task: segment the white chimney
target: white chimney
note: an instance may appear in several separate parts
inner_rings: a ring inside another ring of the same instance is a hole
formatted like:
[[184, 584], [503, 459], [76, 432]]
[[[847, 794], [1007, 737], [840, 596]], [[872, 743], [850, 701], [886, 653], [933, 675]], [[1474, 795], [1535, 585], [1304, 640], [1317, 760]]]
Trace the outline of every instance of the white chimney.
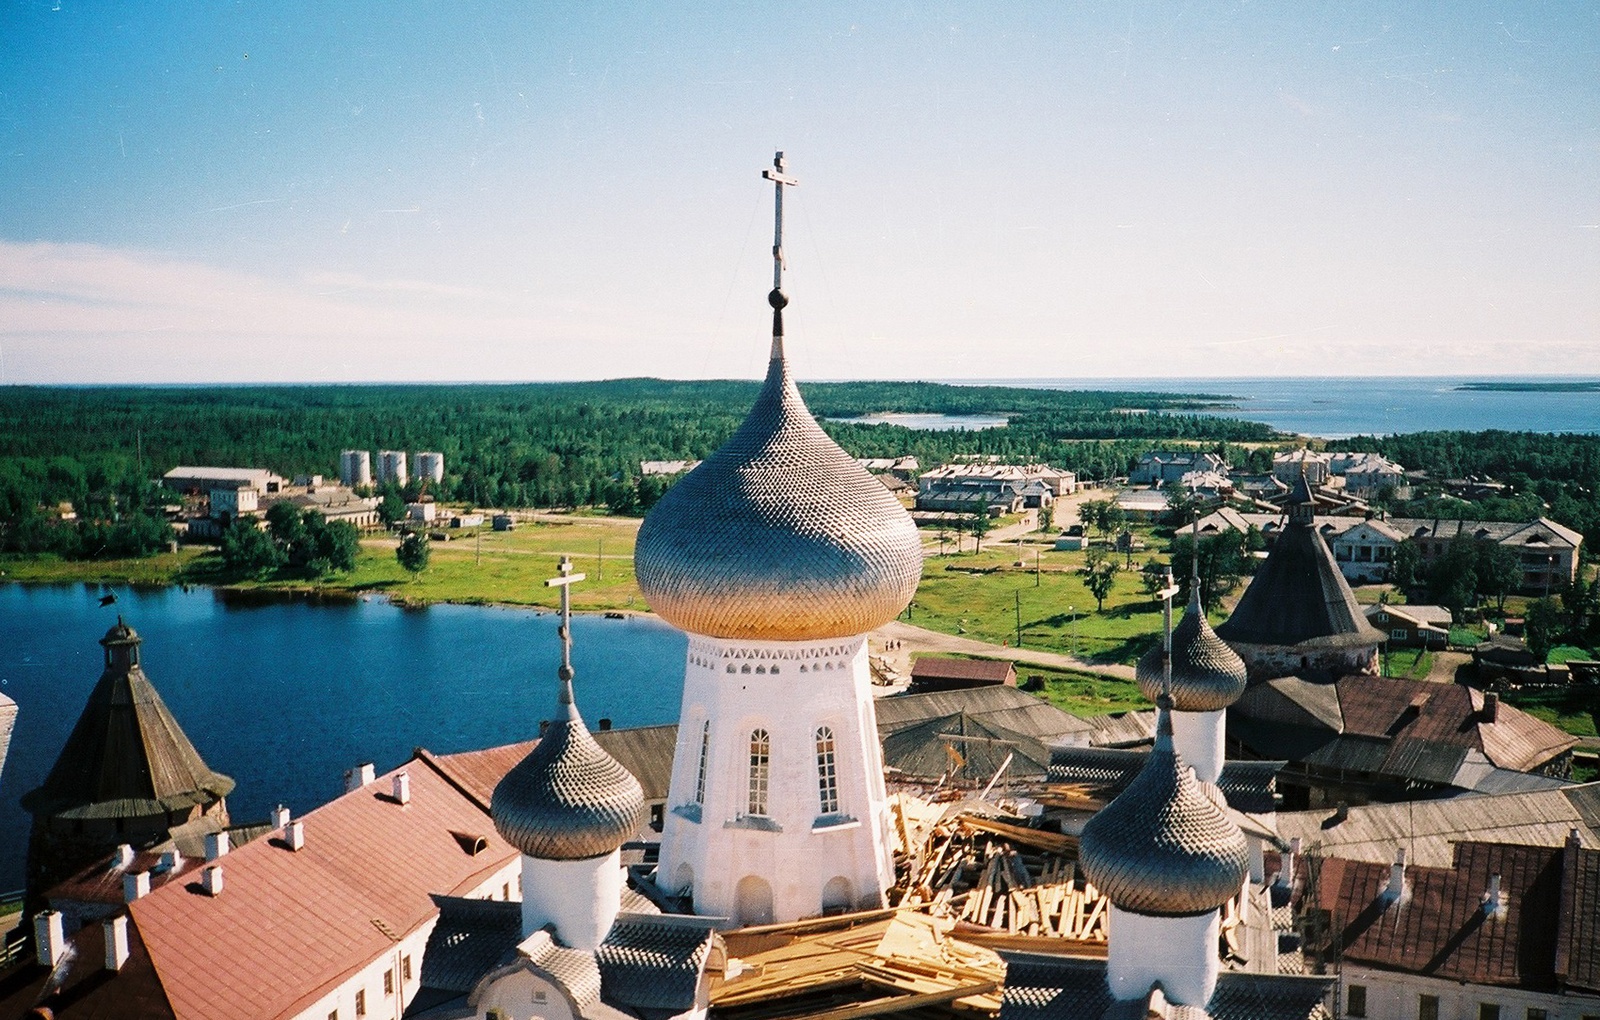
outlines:
[[410, 800], [410, 784], [408, 772], [403, 770], [396, 773], [393, 777], [393, 797], [395, 801], [402, 805], [408, 804]]
[[133, 864], [135, 853], [130, 844], [119, 844], [116, 849], [113, 861], [114, 870], [124, 871]]
[[226, 830], [207, 834], [205, 838], [205, 859], [209, 862], [215, 861], [229, 852], [231, 848], [230, 843], [230, 836]]
[[103, 930], [105, 949], [105, 970], [118, 971], [129, 957], [128, 920], [127, 915], [119, 915], [103, 922]]
[[270, 817], [271, 823], [271, 828], [275, 830], [282, 830], [289, 824], [291, 817], [291, 812], [286, 806], [279, 804], [273, 810]]
[[66, 948], [62, 914], [54, 910], [47, 910], [35, 916], [34, 920], [37, 961], [40, 965], [49, 968], [54, 968], [64, 955]]
[[1280, 882], [1282, 886], [1292, 889], [1294, 884], [1296, 858], [1301, 854], [1302, 842], [1300, 837], [1293, 837], [1290, 841], [1288, 854], [1282, 856], [1282, 865], [1280, 869], [1281, 878]]
[[1496, 873], [1491, 875], [1488, 888], [1483, 897], [1481, 905], [1485, 918], [1493, 920], [1502, 920], [1507, 914], [1507, 905], [1501, 890], [1501, 875]]
[[223, 867], [219, 864], [213, 864], [203, 869], [201, 876], [201, 886], [207, 894], [214, 897], [220, 895], [224, 888], [224, 880]]
[[1406, 892], [1405, 881], [1406, 851], [1402, 848], [1397, 850], [1395, 861], [1391, 867], [1391, 873], [1389, 882], [1381, 896], [1384, 901], [1391, 904], [1403, 900]]
[[345, 774], [345, 787], [347, 793], [361, 788], [375, 781], [375, 766], [369, 762], [347, 770]]
[[284, 837], [291, 851], [299, 851], [305, 844], [304, 822], [300, 820], [291, 821], [286, 827]]
[[146, 872], [130, 873], [125, 874], [123, 879], [124, 895], [125, 902], [133, 902], [149, 894], [150, 890], [150, 873]]
[[180, 851], [175, 848], [163, 852], [159, 866], [162, 871], [177, 871], [182, 865], [184, 858]]

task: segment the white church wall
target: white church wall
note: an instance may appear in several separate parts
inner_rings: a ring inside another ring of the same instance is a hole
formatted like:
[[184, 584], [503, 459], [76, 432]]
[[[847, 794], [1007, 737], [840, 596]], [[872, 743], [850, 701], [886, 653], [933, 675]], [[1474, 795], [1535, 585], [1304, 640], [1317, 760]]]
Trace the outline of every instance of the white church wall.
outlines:
[[597, 947], [609, 932], [617, 916], [624, 882], [619, 849], [605, 856], [581, 860], [545, 860], [522, 855], [522, 932], [525, 937], [552, 923], [561, 942], [572, 948], [591, 950]]
[[[888, 817], [864, 637], [800, 642], [723, 641], [691, 635], [680, 725], [659, 872], [669, 889], [692, 880], [696, 913], [738, 918], [739, 882], [752, 877], [768, 883], [774, 921], [821, 914], [825, 888], [834, 899], [846, 885], [855, 906], [877, 905], [893, 877], [887, 837]], [[769, 735], [765, 814], [750, 811], [751, 735], [760, 729]], [[823, 811], [816, 732], [825, 725], [833, 734], [837, 811]], [[701, 744], [707, 719], [710, 727], [703, 802], [699, 802]], [[745, 883], [747, 908], [763, 899], [757, 882]]]
[[[437, 921], [434, 915], [333, 988], [328, 990], [310, 1005], [294, 1015], [293, 1020], [355, 1020], [358, 1016], [365, 1020], [399, 1020], [420, 987], [421, 964], [427, 941]], [[391, 990], [386, 993], [384, 979], [386, 973], [390, 975]], [[358, 1009], [357, 994], [362, 995], [364, 1011]]]
[[1341, 969], [1336, 1017], [1356, 1017], [1349, 1009], [1352, 986], [1363, 989], [1365, 1017], [1395, 1020], [1423, 1020], [1423, 995], [1435, 998], [1438, 1004], [1437, 1020], [1480, 1020], [1483, 1005], [1498, 1006], [1501, 1020], [1524, 1020], [1532, 1010], [1544, 1010], [1547, 1020], [1583, 1020], [1600, 1015], [1600, 996], [1570, 995], [1472, 983], [1376, 969], [1346, 963]]
[[1128, 912], [1113, 905], [1110, 909], [1107, 978], [1113, 995], [1119, 1002], [1140, 998], [1159, 982], [1168, 1001], [1185, 1005], [1205, 1006], [1214, 990], [1220, 969], [1219, 945], [1220, 921], [1219, 911], [1189, 917], [1157, 917]]
[[1175, 711], [1171, 713], [1174, 747], [1185, 763], [1194, 769], [1196, 778], [1202, 782], [1215, 784], [1220, 775], [1224, 757], [1225, 709], [1206, 712]]

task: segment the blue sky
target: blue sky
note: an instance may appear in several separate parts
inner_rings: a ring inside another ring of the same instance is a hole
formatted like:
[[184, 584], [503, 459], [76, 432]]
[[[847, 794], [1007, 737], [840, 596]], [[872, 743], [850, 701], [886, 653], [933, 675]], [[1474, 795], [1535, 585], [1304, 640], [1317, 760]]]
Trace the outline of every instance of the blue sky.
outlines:
[[800, 375], [814, 379], [1363, 374], [1600, 374], [1600, 4], [988, 4], [100, 3], [0, 1], [0, 376], [6, 382], [516, 379], [757, 376], [766, 352], [771, 190], [757, 176], [780, 147], [802, 185], [789, 193], [790, 349]]

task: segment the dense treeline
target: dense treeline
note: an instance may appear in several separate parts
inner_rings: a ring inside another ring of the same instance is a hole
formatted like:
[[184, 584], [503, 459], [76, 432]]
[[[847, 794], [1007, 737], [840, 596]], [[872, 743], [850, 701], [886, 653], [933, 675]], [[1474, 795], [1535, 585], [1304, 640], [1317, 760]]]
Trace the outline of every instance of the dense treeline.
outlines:
[[[269, 467], [281, 473], [336, 475], [339, 451], [349, 448], [443, 451], [449, 471], [435, 496], [494, 506], [610, 505], [627, 513], [646, 508], [658, 497], [663, 483], [637, 478], [640, 460], [702, 458], [733, 431], [757, 392], [756, 382], [632, 380], [584, 383], [506, 385], [147, 388], [9, 388], [0, 397], [0, 549], [96, 555], [114, 545], [64, 541], [67, 529], [51, 528], [48, 542], [40, 508], [70, 501], [87, 529], [151, 514], [161, 495], [148, 481], [179, 464]], [[914, 454], [932, 463], [973, 452], [1058, 462], [1096, 476], [1121, 471], [1155, 439], [1265, 438], [1274, 434], [1264, 426], [1193, 414], [1122, 414], [1125, 405], [1155, 409], [1215, 406], [1223, 397], [1057, 391], [915, 383], [823, 383], [803, 387], [817, 414], [848, 416], [884, 411], [939, 413], [1001, 412], [1013, 415], [1013, 427], [976, 432], [937, 432], [839, 422], [826, 423], [843, 445], [859, 456]], [[1086, 437], [1105, 437], [1109, 442], [1063, 443]]]
[[1442, 431], [1405, 434], [1378, 438], [1362, 436], [1335, 444], [1340, 448], [1380, 453], [1410, 469], [1422, 469], [1435, 481], [1472, 477], [1491, 478], [1508, 485], [1504, 494], [1471, 501], [1435, 496], [1390, 505], [1395, 515], [1455, 519], [1525, 520], [1542, 514], [1584, 533], [1587, 550], [1600, 541], [1600, 435], [1493, 431], [1475, 432]]

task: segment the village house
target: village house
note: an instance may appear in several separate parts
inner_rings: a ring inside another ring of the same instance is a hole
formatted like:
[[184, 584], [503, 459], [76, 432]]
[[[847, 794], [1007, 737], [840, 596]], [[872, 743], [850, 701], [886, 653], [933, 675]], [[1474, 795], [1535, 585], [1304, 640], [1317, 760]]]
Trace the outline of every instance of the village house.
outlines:
[[959, 463], [943, 465], [919, 476], [916, 510], [972, 513], [983, 506], [991, 516], [1050, 505], [1056, 498], [1076, 491], [1075, 473], [1040, 464], [1012, 465], [993, 463]]
[[1271, 474], [1286, 486], [1292, 486], [1303, 473], [1311, 486], [1326, 485], [1330, 477], [1330, 456], [1326, 453], [1303, 448], [1274, 454]]
[[[1526, 592], [1542, 592], [1575, 579], [1583, 534], [1545, 517], [1522, 522], [1382, 517], [1367, 518], [1318, 515], [1317, 529], [1334, 553], [1334, 558], [1345, 578], [1353, 582], [1382, 581], [1388, 578], [1388, 567], [1400, 542], [1409, 539], [1415, 544], [1424, 567], [1445, 554], [1458, 536], [1497, 543], [1513, 550], [1522, 573], [1520, 588]], [[1199, 520], [1201, 534], [1214, 534], [1222, 530], [1248, 531], [1253, 525], [1272, 543], [1283, 530], [1282, 514], [1242, 512], [1231, 508], [1223, 508]]]
[[1140, 456], [1128, 479], [1130, 485], [1161, 485], [1179, 482], [1190, 472], [1212, 472], [1227, 474], [1228, 464], [1224, 459], [1214, 453], [1191, 451], [1148, 451]]
[[1378, 630], [1386, 634], [1388, 648], [1404, 647], [1434, 649], [1446, 648], [1453, 618], [1449, 609], [1441, 606], [1419, 605], [1396, 605], [1384, 603], [1366, 608], [1367, 618]]

